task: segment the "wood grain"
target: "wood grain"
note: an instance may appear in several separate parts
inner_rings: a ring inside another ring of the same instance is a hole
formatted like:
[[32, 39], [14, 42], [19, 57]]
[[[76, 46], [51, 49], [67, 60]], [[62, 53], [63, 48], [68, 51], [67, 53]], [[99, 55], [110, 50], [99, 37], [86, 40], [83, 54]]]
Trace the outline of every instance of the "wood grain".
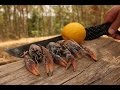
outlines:
[[95, 52], [99, 61], [95, 62], [88, 58], [84, 57], [77, 59], [77, 70], [75, 73], [71, 67], [67, 70], [60, 66], [55, 64], [55, 68], [54, 71], [53, 76], [49, 77], [46, 75], [45, 68], [44, 64], [42, 62], [39, 67], [41, 75], [39, 76], [35, 76], [26, 70], [25, 66], [24, 65], [24, 60], [20, 60], [16, 62], [15, 62], [0, 66], [0, 85], [96, 85], [109, 84], [107, 85], [115, 84], [119, 85], [120, 83], [120, 42], [115, 41], [114, 39], [108, 38], [102, 38], [101, 36], [101, 38], [90, 41], [86, 41], [83, 45], [89, 48]]

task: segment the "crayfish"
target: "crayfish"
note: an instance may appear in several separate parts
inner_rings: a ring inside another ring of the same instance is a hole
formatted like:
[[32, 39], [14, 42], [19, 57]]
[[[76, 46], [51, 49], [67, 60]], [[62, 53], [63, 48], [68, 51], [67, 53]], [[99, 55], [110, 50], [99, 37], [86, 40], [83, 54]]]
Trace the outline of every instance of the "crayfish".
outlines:
[[46, 72], [48, 76], [53, 74], [54, 64], [53, 59], [48, 49], [47, 49], [43, 46], [32, 44], [31, 46], [30, 44], [29, 50], [24, 52], [24, 54], [20, 57], [24, 57], [25, 65], [28, 70], [35, 75], [40, 75], [40, 72], [38, 68], [38, 64], [43, 61], [45, 65], [46, 71]]
[[43, 61], [45, 65], [47, 75], [50, 76], [50, 75], [52, 76], [54, 69], [54, 63], [58, 64], [66, 68], [66, 70], [71, 66], [73, 67], [73, 71], [76, 71], [77, 67], [77, 62], [76, 58], [80, 58], [81, 54], [83, 56], [88, 56], [95, 61], [97, 61], [96, 55], [89, 49], [88, 48], [83, 46], [79, 44], [73, 40], [62, 40], [55, 42], [51, 42], [47, 45], [46, 46], [46, 47], [39, 45], [34, 44], [30, 45], [29, 50], [24, 52], [22, 56], [24, 59], [26, 68], [32, 73], [35, 75], [40, 75], [40, 72], [38, 68], [38, 64]]

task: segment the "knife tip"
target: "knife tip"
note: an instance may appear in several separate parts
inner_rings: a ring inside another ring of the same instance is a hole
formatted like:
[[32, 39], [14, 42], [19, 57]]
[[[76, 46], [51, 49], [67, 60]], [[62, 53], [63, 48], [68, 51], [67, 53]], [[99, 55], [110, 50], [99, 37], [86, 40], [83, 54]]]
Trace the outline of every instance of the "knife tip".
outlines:
[[5, 49], [5, 53], [6, 52], [11, 55], [17, 57], [19, 57], [20, 59], [21, 54], [19, 49]]

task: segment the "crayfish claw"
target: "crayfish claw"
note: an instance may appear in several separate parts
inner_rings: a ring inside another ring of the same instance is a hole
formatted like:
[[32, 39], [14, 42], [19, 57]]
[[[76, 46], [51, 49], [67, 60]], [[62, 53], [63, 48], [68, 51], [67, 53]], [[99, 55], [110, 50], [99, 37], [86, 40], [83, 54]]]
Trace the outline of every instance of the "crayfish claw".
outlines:
[[58, 55], [54, 55], [55, 61], [56, 63], [64, 67], [68, 66], [67, 65], [67, 61], [63, 59], [63, 58]]
[[50, 53], [48, 49], [42, 46], [41, 47], [43, 51], [44, 56], [43, 60], [45, 64], [46, 72], [48, 76], [52, 76], [53, 75], [54, 65], [53, 59], [51, 54]]
[[72, 64], [73, 70], [74, 71], [76, 71], [77, 67], [77, 61], [76, 61], [74, 56], [71, 54], [67, 54], [66, 59], [67, 57], [68, 63], [66, 67], [67, 70]]
[[66, 67], [66, 70], [69, 69], [69, 68], [72, 63], [73, 62], [69, 61]]
[[97, 61], [97, 57], [94, 52], [87, 48], [88, 47], [83, 47], [84, 52], [83, 50], [83, 52], [93, 60], [96, 62]]
[[77, 62], [78, 61], [74, 60], [72, 62], [73, 71], [75, 72], [77, 68]]
[[53, 74], [53, 64], [52, 66], [49, 62], [48, 64], [46, 63], [45, 65], [47, 76], [52, 76]]
[[94, 60], [96, 63], [97, 59], [96, 55], [92, 52], [89, 51], [89, 52], [88, 56]]
[[37, 76], [41, 74], [40, 73], [38, 69], [38, 65], [32, 60], [28, 54], [28, 51], [24, 52], [25, 53], [21, 56], [24, 58], [26, 69], [33, 74]]
[[40, 74], [40, 73], [36, 64], [34, 63], [29, 64], [31, 65], [26, 65], [26, 66], [30, 72], [32, 72], [34, 75], [39, 76]]
[[49, 75], [52, 76], [53, 74], [53, 65], [51, 64], [49, 64], [49, 68], [50, 72], [49, 70]]
[[47, 76], [49, 76], [49, 68], [48, 64], [45, 64], [45, 65]]

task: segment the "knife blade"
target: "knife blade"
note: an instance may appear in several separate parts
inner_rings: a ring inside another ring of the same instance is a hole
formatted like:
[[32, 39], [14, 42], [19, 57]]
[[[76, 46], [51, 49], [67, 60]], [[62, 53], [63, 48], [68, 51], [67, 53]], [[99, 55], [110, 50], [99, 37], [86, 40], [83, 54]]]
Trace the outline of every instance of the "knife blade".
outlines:
[[[33, 44], [35, 44], [45, 46], [50, 42], [55, 42], [59, 40], [63, 40], [62, 36], [60, 34], [59, 36], [45, 40], [41, 41], [39, 41], [32, 43], [28, 44], [13, 48], [7, 49], [6, 52], [11, 55], [16, 57], [21, 58], [21, 54], [22, 55], [24, 51], [28, 50], [30, 45]], [[110, 28], [111, 23], [105, 23], [103, 24], [94, 26], [85, 28], [86, 32], [86, 36], [85, 40], [91, 40], [96, 39], [103, 35], [109, 35], [108, 32], [109, 26]], [[118, 31], [117, 32], [120, 36], [120, 31]]]
[[58, 36], [56, 36], [56, 37], [45, 40], [39, 41], [33, 43], [27, 44], [13, 48], [8, 49], [4, 50], [9, 54], [15, 57], [21, 58], [21, 56], [23, 53], [23, 52], [28, 50], [30, 45], [33, 44], [45, 46], [50, 42], [55, 42], [59, 40], [62, 40], [62, 36], [60, 35]]

